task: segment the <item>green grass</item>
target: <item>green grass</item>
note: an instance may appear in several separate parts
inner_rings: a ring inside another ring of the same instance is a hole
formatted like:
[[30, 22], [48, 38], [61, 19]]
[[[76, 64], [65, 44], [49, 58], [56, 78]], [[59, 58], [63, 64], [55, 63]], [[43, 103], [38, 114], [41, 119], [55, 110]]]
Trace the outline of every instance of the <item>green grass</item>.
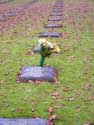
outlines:
[[[58, 70], [58, 81], [61, 83], [56, 85], [44, 81], [42, 84], [24, 83], [17, 83], [16, 79], [22, 65], [27, 66], [38, 65], [40, 57], [39, 55], [27, 55], [26, 53], [31, 50], [34, 44], [37, 43], [38, 38], [37, 35], [40, 31], [44, 31], [43, 25], [40, 21], [37, 21], [38, 27], [37, 29], [29, 30], [31, 31], [26, 30], [26, 24], [31, 25], [31, 18], [22, 23], [17, 25], [16, 27], [9, 31], [0, 38], [0, 117], [8, 118], [23, 117], [28, 117], [39, 116], [42, 118], [48, 119], [50, 117], [47, 112], [50, 107], [60, 106], [59, 110], [55, 108], [53, 114], [57, 114], [60, 119], [56, 120], [56, 125], [82, 125], [90, 121], [94, 122], [94, 35], [93, 37], [94, 31], [94, 24], [92, 19], [94, 14], [92, 10], [86, 16], [88, 17], [84, 19], [82, 17], [85, 14], [79, 12], [79, 18], [76, 18], [77, 14], [74, 9], [75, 8], [69, 7], [73, 9], [71, 13], [76, 24], [75, 26], [67, 22], [71, 19], [65, 19], [69, 17], [70, 13], [66, 6], [70, 3], [73, 5], [79, 5], [79, 1], [69, 0], [64, 0], [64, 13], [63, 11], [64, 18], [64, 22], [63, 24], [64, 28], [60, 31], [67, 34], [67, 38], [57, 39], [49, 39], [50, 41], [59, 43], [61, 44], [62, 52], [59, 56], [54, 55], [46, 60], [45, 65], [49, 64], [54, 67]], [[52, 97], [52, 93], [57, 92], [63, 98], [53, 99]], [[94, 1], [88, 1], [84, 0], [84, 4], [87, 4], [89, 8], [94, 4]], [[85, 84], [90, 83], [93, 87], [89, 90], [85, 89]], [[12, 32], [17, 32], [16, 37]], [[73, 97], [73, 101], [68, 100]], [[83, 20], [83, 24], [82, 22], [82, 18]], [[81, 25], [78, 24], [81, 23]]]

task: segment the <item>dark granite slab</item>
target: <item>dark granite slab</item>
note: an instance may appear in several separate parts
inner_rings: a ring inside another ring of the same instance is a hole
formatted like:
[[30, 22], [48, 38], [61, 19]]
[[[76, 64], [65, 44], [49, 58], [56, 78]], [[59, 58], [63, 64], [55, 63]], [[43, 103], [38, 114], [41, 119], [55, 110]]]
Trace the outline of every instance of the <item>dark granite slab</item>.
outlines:
[[63, 5], [56, 4], [55, 7], [61, 7], [62, 9]]
[[55, 12], [58, 13], [62, 13], [64, 11], [60, 10], [56, 10], [54, 8], [52, 12], [55, 13]]
[[53, 24], [49, 24], [44, 27], [46, 28], [61, 28], [62, 26], [63, 25]]
[[62, 9], [60, 10], [64, 9], [62, 7], [58, 7], [54, 6], [53, 9], [59, 9], [57, 10]]
[[60, 37], [61, 34], [57, 32], [41, 32], [39, 35], [39, 37]]
[[54, 13], [56, 12], [53, 13], [49, 16], [62, 16], [62, 14], [60, 13]]
[[3, 16], [0, 16], [0, 22], [2, 22], [6, 20]]
[[9, 13], [5, 13], [3, 16], [7, 17], [5, 16], [9, 17], [12, 17], [17, 15], [17, 13], [15, 12], [7, 12]]
[[19, 80], [22, 81], [30, 81], [28, 80], [37, 81], [44, 81], [55, 82], [56, 76], [56, 72], [54, 68], [47, 66], [39, 67], [41, 66], [29, 66], [27, 67], [23, 67], [19, 76]]
[[32, 119], [28, 119], [22, 118], [24, 119], [20, 118], [22, 119], [6, 119], [0, 118], [0, 125], [47, 125], [47, 121], [43, 119], [38, 118]]
[[41, 50], [40, 44], [39, 46], [38, 44], [34, 46], [33, 49], [34, 54], [35, 53], [39, 53]]
[[48, 21], [62, 21], [62, 19], [60, 18], [49, 18]]

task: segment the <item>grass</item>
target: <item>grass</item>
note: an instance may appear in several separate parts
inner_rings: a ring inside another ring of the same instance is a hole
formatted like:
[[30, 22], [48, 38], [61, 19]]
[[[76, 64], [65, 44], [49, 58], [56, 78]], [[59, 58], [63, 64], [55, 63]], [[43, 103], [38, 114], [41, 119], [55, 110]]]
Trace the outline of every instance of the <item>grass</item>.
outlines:
[[[33, 45], [38, 41], [37, 33], [41, 32], [46, 30], [43, 27], [44, 22], [48, 19], [42, 11], [44, 17], [43, 21], [40, 17], [37, 17], [36, 27], [33, 27], [32, 22], [32, 18], [28, 16], [27, 20], [18, 24], [13, 28], [9, 30], [5, 34], [0, 37], [0, 117], [6, 118], [25, 117], [30, 117], [38, 116], [47, 119], [51, 116], [47, 114], [50, 107], [54, 108], [53, 114], [58, 114], [56, 115], [60, 118], [56, 120], [56, 125], [84, 125], [85, 123], [92, 122], [94, 123], [94, 65], [94, 41], [93, 43], [94, 35], [93, 37], [94, 32], [93, 15], [94, 7], [91, 7], [94, 5], [94, 1], [86, 1], [88, 0], [81, 1], [73, 0], [67, 1], [69, 0], [64, 0], [63, 17], [64, 15], [63, 29], [57, 30], [63, 33], [62, 39], [48, 39], [53, 42], [57, 42], [61, 44], [62, 52], [59, 56], [54, 55], [46, 60], [45, 65], [49, 64], [57, 69], [58, 69], [58, 79], [60, 83], [56, 85], [46, 82], [41, 83], [43, 84], [23, 83], [17, 83], [16, 79], [22, 65], [27, 66], [38, 65], [40, 57], [39, 55], [27, 55], [26, 53], [31, 50]], [[54, 99], [51, 95], [56, 92], [58, 92], [61, 98]], [[48, 5], [50, 2], [39, 1], [42, 3]], [[78, 11], [74, 8], [80, 8], [80, 11]], [[91, 88], [88, 87], [87, 84], [91, 84]], [[28, 24], [31, 28], [29, 29], [27, 28]], [[55, 109], [56, 105], [60, 108]], [[51, 8], [47, 14], [49, 15]], [[16, 31], [16, 35], [12, 34]]]

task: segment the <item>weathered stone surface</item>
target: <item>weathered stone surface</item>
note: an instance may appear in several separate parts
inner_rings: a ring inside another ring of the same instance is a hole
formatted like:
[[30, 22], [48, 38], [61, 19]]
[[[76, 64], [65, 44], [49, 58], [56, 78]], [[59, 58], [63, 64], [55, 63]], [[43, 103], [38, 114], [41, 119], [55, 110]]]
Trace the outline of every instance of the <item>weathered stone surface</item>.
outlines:
[[0, 125], [47, 125], [47, 121], [43, 119], [38, 118], [32, 119], [23, 119], [25, 118], [21, 119], [23, 118], [19, 119], [6, 119], [0, 118]]
[[35, 53], [39, 53], [41, 50], [41, 46], [38, 44], [34, 46], [33, 51]]
[[16, 13], [7, 13], [5, 14], [4, 15], [4, 16], [11, 17], [16, 16], [18, 14]]
[[56, 12], [53, 13], [49, 16], [62, 16], [62, 14], [60, 13], [54, 13]]
[[62, 13], [64, 11], [60, 10], [53, 9], [53, 11], [51, 12], [56, 13]]
[[56, 73], [54, 68], [47, 66], [39, 67], [41, 66], [33, 66], [29, 67], [30, 66], [26, 67], [23, 67], [21, 71], [21, 75], [20, 73], [19, 79], [22, 81], [26, 81], [30, 80], [35, 81], [49, 81], [54, 82], [55, 81]]
[[56, 32], [41, 32], [39, 36], [40, 37], [60, 37], [60, 33]]
[[0, 20], [1, 22], [7, 20], [2, 16], [0, 16]]
[[62, 21], [62, 19], [60, 18], [49, 18], [48, 21]]
[[46, 28], [61, 28], [62, 26], [63, 25], [53, 24], [49, 24], [44, 27]]

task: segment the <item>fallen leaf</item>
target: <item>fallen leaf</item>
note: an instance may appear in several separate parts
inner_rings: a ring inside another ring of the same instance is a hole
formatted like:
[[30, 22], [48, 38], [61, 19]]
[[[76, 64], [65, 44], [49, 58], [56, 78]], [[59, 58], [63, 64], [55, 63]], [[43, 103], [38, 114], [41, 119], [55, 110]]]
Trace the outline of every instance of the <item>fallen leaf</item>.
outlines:
[[55, 114], [54, 114], [48, 119], [50, 120], [54, 120], [58, 119], [57, 115]]
[[76, 99], [74, 97], [70, 97], [69, 96], [68, 101], [74, 101]]
[[81, 110], [80, 107], [81, 106], [77, 106], [75, 109], [78, 114]]
[[61, 98], [59, 93], [58, 92], [54, 92], [53, 94], [52, 92], [52, 97], [53, 99], [57, 99]]
[[92, 122], [87, 122], [89, 123], [85, 123], [82, 125], [94, 125], [94, 123]]
[[53, 113], [54, 109], [55, 108], [50, 108], [49, 107], [48, 112], [49, 115]]
[[47, 123], [47, 125], [55, 125], [55, 124], [54, 120], [48, 120]]
[[91, 90], [92, 88], [92, 84], [91, 83], [87, 83], [84, 85], [84, 89], [87, 90]]

